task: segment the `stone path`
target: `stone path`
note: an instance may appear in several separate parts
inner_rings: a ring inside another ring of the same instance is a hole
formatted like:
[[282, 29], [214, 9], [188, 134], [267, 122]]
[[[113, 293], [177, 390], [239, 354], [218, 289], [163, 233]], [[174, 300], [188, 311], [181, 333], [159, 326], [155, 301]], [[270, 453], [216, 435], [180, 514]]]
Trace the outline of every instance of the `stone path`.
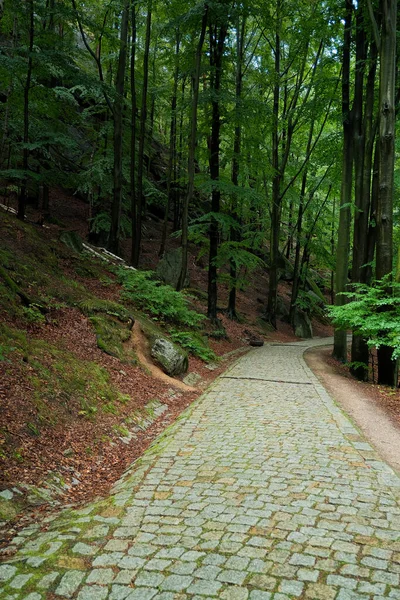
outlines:
[[252, 351], [215, 382], [203, 396], [153, 444], [147, 453], [119, 481], [110, 497], [78, 511], [70, 510], [21, 532], [14, 542], [20, 548], [14, 559], [0, 566], [0, 598], [33, 600], [76, 597], [80, 600], [174, 600], [216, 598], [224, 600], [285, 600], [291, 598], [329, 600], [400, 599], [400, 512], [399, 507], [400, 481], [393, 471], [375, 455], [374, 451], [332, 401], [306, 365], [301, 355], [308, 343], [268, 346]]

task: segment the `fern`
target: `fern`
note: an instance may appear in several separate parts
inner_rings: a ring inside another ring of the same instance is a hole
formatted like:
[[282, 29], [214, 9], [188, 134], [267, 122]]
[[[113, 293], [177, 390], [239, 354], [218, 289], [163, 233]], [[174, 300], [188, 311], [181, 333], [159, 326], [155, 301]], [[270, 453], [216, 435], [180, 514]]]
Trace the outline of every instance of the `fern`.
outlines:
[[165, 322], [172, 322], [177, 324], [195, 328], [199, 327], [204, 317], [194, 311], [189, 309], [188, 304], [188, 297], [183, 293], [175, 291], [171, 286], [165, 285], [155, 279], [154, 273], [150, 271], [132, 271], [124, 269], [118, 269], [119, 280], [123, 286], [122, 298], [130, 301], [155, 319], [159, 319]]
[[391, 282], [389, 275], [383, 279], [375, 282], [371, 287], [365, 284], [354, 284], [354, 291], [342, 293], [346, 297], [350, 298], [350, 302], [342, 306], [332, 306], [328, 308], [329, 313], [335, 326], [341, 329], [352, 329], [354, 333], [358, 334], [365, 338], [369, 346], [378, 348], [383, 345], [393, 347], [393, 358], [400, 358], [400, 284]]

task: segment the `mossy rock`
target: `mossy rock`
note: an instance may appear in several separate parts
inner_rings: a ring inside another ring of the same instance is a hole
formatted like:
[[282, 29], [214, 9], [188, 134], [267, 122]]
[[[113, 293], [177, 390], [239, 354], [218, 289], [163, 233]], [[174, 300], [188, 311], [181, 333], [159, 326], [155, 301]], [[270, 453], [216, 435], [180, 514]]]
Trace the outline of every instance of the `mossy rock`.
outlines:
[[[156, 268], [156, 273], [164, 283], [173, 287], [176, 288], [180, 276], [182, 265], [182, 247], [167, 252], [159, 262]], [[183, 287], [183, 288], [187, 288], [190, 284], [189, 276], [187, 272]]]
[[152, 341], [151, 348], [151, 355], [161, 366], [165, 373], [171, 376], [176, 376], [187, 372], [188, 368], [188, 357], [186, 353], [174, 343], [167, 339], [162, 337], [157, 337]]
[[14, 519], [18, 513], [20, 509], [19, 504], [14, 500], [5, 500], [0, 498], [0, 521], [10, 521]]

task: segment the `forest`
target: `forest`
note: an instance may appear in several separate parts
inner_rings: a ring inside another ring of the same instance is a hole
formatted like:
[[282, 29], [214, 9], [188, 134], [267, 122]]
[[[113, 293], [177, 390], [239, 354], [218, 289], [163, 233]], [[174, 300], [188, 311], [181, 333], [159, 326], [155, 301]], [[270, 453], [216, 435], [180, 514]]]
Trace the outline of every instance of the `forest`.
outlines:
[[394, 385], [400, 346], [400, 228], [394, 217], [399, 213], [399, 148], [395, 136], [399, 100], [397, 2], [393, 0], [242, 0], [179, 1], [173, 0], [6, 0], [0, 3], [0, 178], [3, 205], [14, 206], [21, 221], [31, 205], [39, 209], [41, 225], [56, 220], [49, 198], [54, 187], [60, 186], [88, 205], [87, 240], [123, 257], [132, 267], [140, 268], [149, 215], [156, 215], [162, 225], [158, 255], [165, 256], [173, 240], [179, 240], [181, 249], [176, 291], [184, 289], [190, 264], [187, 256], [190, 243], [208, 264], [207, 318], [219, 329], [219, 288], [223, 283], [229, 290], [226, 312], [231, 319], [238, 319], [237, 292], [245, 288], [249, 274], [260, 268], [268, 273], [267, 303], [262, 307], [263, 319], [276, 328], [279, 309], [278, 284], [291, 269], [291, 293], [288, 319], [292, 324], [311, 315], [322, 294], [335, 328], [334, 356], [347, 361], [347, 330], [353, 330], [350, 365], [356, 378], [367, 379], [370, 348], [377, 348], [378, 382]]

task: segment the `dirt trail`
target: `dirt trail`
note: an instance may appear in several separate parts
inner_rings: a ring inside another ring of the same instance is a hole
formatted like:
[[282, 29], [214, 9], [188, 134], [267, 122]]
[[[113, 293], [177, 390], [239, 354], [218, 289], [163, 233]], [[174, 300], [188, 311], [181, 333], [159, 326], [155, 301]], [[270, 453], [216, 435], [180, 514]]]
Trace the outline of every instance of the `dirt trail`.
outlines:
[[375, 398], [374, 390], [369, 386], [350, 378], [345, 377], [326, 361], [331, 354], [331, 347], [325, 348], [314, 348], [307, 351], [304, 356], [307, 363], [326, 389], [353, 420], [380, 454], [396, 471], [400, 473], [400, 431], [398, 426], [378, 404]]

